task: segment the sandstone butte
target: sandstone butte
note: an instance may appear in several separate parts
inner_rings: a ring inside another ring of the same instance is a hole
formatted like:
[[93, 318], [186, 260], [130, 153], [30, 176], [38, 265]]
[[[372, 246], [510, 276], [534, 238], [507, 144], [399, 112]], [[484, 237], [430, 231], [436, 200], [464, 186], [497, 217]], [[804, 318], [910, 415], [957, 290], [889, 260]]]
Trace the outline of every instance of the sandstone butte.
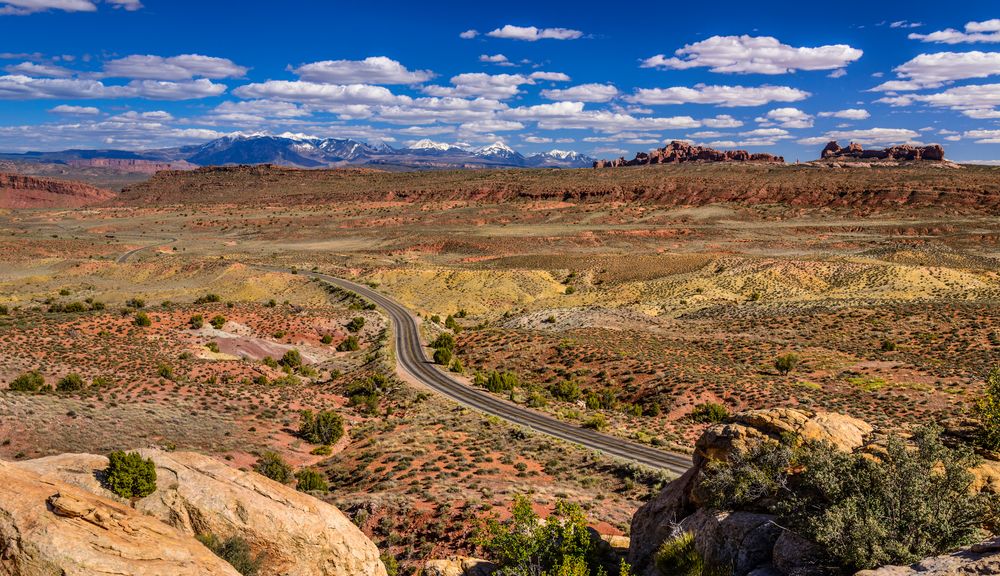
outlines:
[[0, 173], [0, 208], [8, 209], [29, 208], [70, 208], [91, 205], [109, 200], [115, 196], [113, 192], [81, 183], [6, 173]]
[[905, 145], [894, 146], [883, 149], [872, 149], [866, 150], [858, 143], [850, 143], [847, 148], [841, 148], [837, 141], [830, 141], [821, 152], [821, 159], [826, 160], [846, 159], [865, 160], [918, 161], [944, 161], [944, 149], [937, 144], [920, 147]]
[[721, 151], [706, 147], [696, 146], [680, 141], [672, 141], [666, 147], [655, 149], [649, 153], [639, 152], [633, 160], [625, 160], [623, 156], [615, 160], [599, 160], [594, 162], [593, 168], [601, 168], [658, 164], [668, 164], [686, 162], [746, 162], [769, 163], [784, 163], [784, 157], [763, 153], [750, 153], [744, 150], [737, 150]]
[[106, 457], [87, 454], [65, 454], [28, 461], [0, 463], [0, 541], [8, 547], [0, 557], [0, 574], [35, 575], [64, 574], [68, 576], [115, 573], [138, 575], [237, 574], [193, 537], [198, 533], [210, 533], [222, 539], [238, 536], [244, 538], [255, 553], [264, 554], [262, 573], [292, 576], [387, 576], [376, 546], [334, 506], [256, 474], [238, 470], [207, 456], [191, 453], [140, 449], [157, 467], [157, 491], [134, 502], [134, 509], [105, 489], [97, 479], [107, 464]]

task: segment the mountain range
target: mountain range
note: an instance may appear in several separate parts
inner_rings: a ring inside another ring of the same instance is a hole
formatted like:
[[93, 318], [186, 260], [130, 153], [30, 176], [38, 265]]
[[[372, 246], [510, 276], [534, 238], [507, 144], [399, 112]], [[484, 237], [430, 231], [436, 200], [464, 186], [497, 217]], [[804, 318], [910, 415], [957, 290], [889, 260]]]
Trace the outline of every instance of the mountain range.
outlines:
[[518, 167], [579, 168], [593, 166], [594, 159], [576, 152], [557, 150], [525, 156], [499, 141], [479, 148], [473, 148], [463, 144], [446, 144], [424, 139], [402, 148], [394, 148], [384, 143], [372, 144], [351, 139], [316, 138], [287, 134], [278, 135], [234, 133], [203, 144], [164, 149], [137, 151], [109, 150], [68, 150], [57, 152], [29, 152], [21, 154], [0, 154], [0, 159], [81, 164], [107, 164], [108, 160], [129, 161], [131, 165], [150, 163], [183, 169], [201, 166], [250, 164], [268, 164], [304, 168], [324, 168], [353, 165], [380, 167], [388, 169], [424, 169]]

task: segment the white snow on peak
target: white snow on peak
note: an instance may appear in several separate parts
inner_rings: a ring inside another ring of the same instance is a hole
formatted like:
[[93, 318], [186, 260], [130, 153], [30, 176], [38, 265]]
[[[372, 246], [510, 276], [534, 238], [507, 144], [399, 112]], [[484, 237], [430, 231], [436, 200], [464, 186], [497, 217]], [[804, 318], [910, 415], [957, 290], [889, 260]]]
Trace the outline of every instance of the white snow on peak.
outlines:
[[574, 151], [568, 151], [553, 149], [546, 154], [552, 157], [559, 158], [564, 160], [577, 157], [578, 153]]
[[446, 151], [453, 147], [449, 144], [436, 142], [429, 139], [422, 139], [409, 146], [412, 149], [430, 149]]
[[475, 152], [478, 154], [484, 155], [502, 153], [508, 153], [512, 154], [516, 152], [501, 141], [498, 141], [490, 145], [480, 148]]

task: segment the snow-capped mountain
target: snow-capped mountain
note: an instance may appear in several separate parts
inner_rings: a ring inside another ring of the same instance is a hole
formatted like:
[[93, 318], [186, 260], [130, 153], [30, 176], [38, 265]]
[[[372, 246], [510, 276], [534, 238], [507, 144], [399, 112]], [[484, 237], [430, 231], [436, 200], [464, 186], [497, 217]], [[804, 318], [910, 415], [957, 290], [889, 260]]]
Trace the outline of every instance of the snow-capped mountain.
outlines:
[[525, 159], [522, 155], [511, 148], [502, 142], [498, 141], [494, 143], [477, 149], [472, 153], [477, 157], [508, 162], [514, 165], [522, 165]]
[[[321, 138], [304, 134], [285, 133], [277, 135], [262, 133], [242, 133], [236, 132], [203, 144], [176, 148], [133, 152], [110, 150], [69, 150], [61, 152], [31, 153], [24, 155], [36, 160], [63, 161], [85, 158], [130, 158], [166, 162], [185, 162], [199, 166], [245, 164], [272, 164], [305, 168], [317, 168], [350, 165], [369, 165], [392, 169], [435, 169], [513, 167], [581, 168], [592, 166], [593, 159], [575, 152], [556, 150], [526, 157], [501, 141], [475, 149], [464, 143], [441, 143], [426, 138], [403, 148], [396, 149], [381, 141], [373, 144], [351, 139]], [[11, 158], [19, 155], [3, 155]]]

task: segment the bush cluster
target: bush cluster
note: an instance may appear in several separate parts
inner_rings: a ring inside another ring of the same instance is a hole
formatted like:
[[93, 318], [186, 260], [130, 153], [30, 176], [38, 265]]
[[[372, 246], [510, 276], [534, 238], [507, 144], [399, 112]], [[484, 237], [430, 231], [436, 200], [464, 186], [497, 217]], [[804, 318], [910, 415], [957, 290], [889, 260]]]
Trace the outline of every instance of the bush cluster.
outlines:
[[313, 444], [335, 444], [345, 433], [343, 418], [337, 413], [330, 411], [322, 411], [317, 414], [308, 409], [300, 411], [300, 426], [298, 432], [299, 437]]
[[151, 459], [145, 459], [137, 452], [114, 451], [108, 455], [109, 464], [104, 473], [104, 482], [108, 489], [122, 498], [143, 498], [156, 490], [156, 470], [155, 465]]

